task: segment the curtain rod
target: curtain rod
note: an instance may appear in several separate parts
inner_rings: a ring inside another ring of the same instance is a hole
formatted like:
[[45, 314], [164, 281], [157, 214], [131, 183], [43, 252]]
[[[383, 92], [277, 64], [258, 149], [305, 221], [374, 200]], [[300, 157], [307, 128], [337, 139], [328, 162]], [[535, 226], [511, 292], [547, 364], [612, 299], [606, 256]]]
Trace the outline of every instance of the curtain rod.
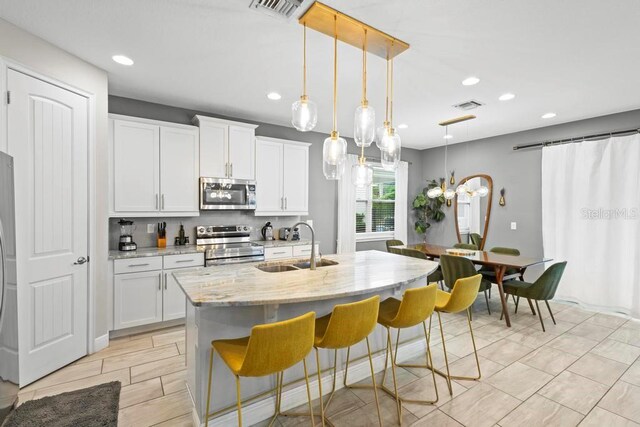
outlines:
[[581, 142], [589, 140], [595, 140], [602, 139], [608, 137], [619, 136], [629, 134], [640, 133], [640, 127], [635, 129], [631, 129], [618, 131], [614, 131], [598, 134], [575, 137], [558, 140], [547, 141], [535, 143], [525, 144], [513, 146], [513, 150], [518, 150], [532, 148], [546, 147], [546, 146]]

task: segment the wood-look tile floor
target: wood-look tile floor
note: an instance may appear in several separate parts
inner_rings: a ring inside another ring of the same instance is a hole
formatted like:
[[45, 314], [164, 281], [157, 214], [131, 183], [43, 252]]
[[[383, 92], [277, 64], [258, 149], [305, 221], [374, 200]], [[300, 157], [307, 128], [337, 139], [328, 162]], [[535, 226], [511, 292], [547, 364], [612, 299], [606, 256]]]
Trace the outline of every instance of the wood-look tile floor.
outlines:
[[[570, 305], [551, 303], [558, 325], [553, 325], [546, 308], [542, 307], [547, 332], [542, 332], [538, 318], [532, 315], [526, 304], [520, 306], [519, 314], [512, 314], [512, 328], [507, 328], [499, 318], [499, 301], [495, 294], [491, 302], [493, 315], [488, 315], [482, 296], [475, 304], [473, 323], [483, 376], [480, 381], [457, 381], [453, 383], [454, 395], [450, 398], [443, 378], [437, 378], [440, 401], [435, 405], [404, 404], [402, 425], [427, 426], [532, 426], [541, 425], [564, 426], [640, 426], [640, 322], [580, 309]], [[119, 418], [119, 426], [191, 426], [191, 403], [185, 386], [184, 327], [166, 329], [112, 340], [108, 348], [80, 360], [22, 389], [19, 400], [26, 401], [115, 380], [122, 382]], [[327, 414], [335, 426], [359, 426], [378, 425], [372, 390], [339, 390]], [[471, 376], [476, 368], [464, 315], [443, 315], [444, 330], [452, 373]], [[409, 399], [430, 399], [433, 395], [432, 379], [424, 369], [398, 369], [401, 395]], [[385, 425], [398, 424], [394, 403], [387, 395], [379, 394]], [[442, 367], [444, 363], [439, 335], [436, 329], [432, 348], [435, 365]], [[280, 417], [276, 423], [280, 426], [310, 425], [308, 418]], [[295, 411], [306, 411], [305, 406]], [[510, 302], [510, 314], [514, 306]]]

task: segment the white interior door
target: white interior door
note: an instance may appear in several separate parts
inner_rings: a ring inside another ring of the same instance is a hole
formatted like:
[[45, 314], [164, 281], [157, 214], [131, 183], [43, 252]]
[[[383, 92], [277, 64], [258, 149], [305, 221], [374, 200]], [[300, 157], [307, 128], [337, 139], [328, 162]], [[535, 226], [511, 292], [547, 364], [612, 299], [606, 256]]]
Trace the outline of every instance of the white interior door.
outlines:
[[160, 130], [160, 171], [161, 193], [161, 210], [167, 212], [199, 212], [199, 191], [198, 180], [199, 176], [198, 133], [196, 129], [173, 128], [162, 126]]
[[8, 148], [15, 161], [16, 232], [19, 237], [16, 242], [18, 295], [20, 381], [23, 386], [87, 354], [87, 307], [88, 265], [79, 261], [88, 254], [88, 99], [77, 94], [16, 71], [8, 70], [8, 88], [11, 92], [11, 102], [8, 108]]

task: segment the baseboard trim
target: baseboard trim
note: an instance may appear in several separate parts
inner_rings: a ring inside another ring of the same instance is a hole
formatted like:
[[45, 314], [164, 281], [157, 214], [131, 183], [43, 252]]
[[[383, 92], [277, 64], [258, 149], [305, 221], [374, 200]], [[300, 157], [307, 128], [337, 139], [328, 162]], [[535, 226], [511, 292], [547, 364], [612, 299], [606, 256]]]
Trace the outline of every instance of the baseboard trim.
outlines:
[[[252, 425], [269, 418], [273, 416], [275, 404], [275, 396], [273, 396], [242, 407], [243, 424]], [[283, 412], [307, 403], [306, 386], [303, 382], [301, 385], [291, 389], [283, 391], [281, 406]], [[414, 340], [399, 346], [397, 360], [401, 362], [425, 354], [426, 347], [424, 338]], [[369, 360], [365, 358], [357, 363], [350, 363], [349, 372], [349, 384], [360, 381], [370, 376]], [[233, 411], [209, 421], [209, 426], [222, 427], [238, 424], [237, 411]], [[330, 372], [322, 377], [323, 395], [329, 395], [332, 384], [332, 373]], [[385, 353], [373, 357], [374, 372], [380, 372], [384, 369]], [[315, 375], [310, 378], [311, 399], [318, 398], [319, 393], [317, 376]], [[336, 377], [336, 390], [343, 388], [344, 370], [338, 370]], [[192, 414], [194, 425], [205, 426], [199, 418], [194, 407]], [[312, 359], [316, 356], [311, 353], [308, 357]], [[315, 366], [314, 360], [309, 366]]]
[[108, 347], [109, 343], [109, 333], [107, 333], [103, 335], [95, 338], [94, 341], [93, 349], [93, 353], [97, 352]]

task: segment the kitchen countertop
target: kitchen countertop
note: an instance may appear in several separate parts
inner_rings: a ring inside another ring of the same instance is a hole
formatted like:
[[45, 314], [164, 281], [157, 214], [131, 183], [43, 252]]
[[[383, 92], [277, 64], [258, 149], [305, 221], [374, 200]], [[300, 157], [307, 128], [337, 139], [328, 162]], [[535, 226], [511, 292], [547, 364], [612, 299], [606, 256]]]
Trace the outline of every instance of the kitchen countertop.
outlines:
[[168, 246], [165, 248], [150, 247], [146, 248], [140, 248], [135, 251], [129, 251], [109, 250], [109, 260], [119, 259], [123, 259], [158, 256], [169, 255], [189, 254], [193, 253], [204, 252], [204, 249], [199, 249], [197, 245], [187, 245], [183, 246]]
[[[135, 258], [157, 256], [186, 254], [204, 252], [204, 249], [200, 248], [200, 250], [197, 245], [188, 245], [184, 246], [168, 246], [165, 248], [150, 247], [144, 248], [140, 248], [135, 251], [129, 251], [109, 250], [108, 260]], [[263, 245], [266, 248], [305, 245], [311, 245], [311, 240], [303, 239], [304, 240], [293, 241], [289, 242], [285, 240], [275, 240], [271, 241], [257, 240], [252, 241], [252, 243]], [[316, 245], [320, 242], [316, 241]]]
[[[264, 272], [256, 268], [257, 263], [250, 263], [197, 268], [172, 273], [192, 305], [213, 307], [266, 305], [323, 300], [379, 292], [404, 285], [419, 279], [424, 279], [438, 267], [437, 262], [376, 251], [361, 251], [349, 254], [329, 255], [322, 258], [337, 261], [338, 265], [320, 267], [313, 271], [307, 269], [274, 273]], [[287, 260], [268, 261], [264, 264], [285, 264]], [[307, 258], [297, 258], [298, 262]]]
[[[256, 240], [251, 242], [262, 245], [266, 248], [279, 247], [293, 246], [306, 245], [311, 245], [312, 240], [308, 239], [302, 239], [297, 241], [275, 240], [270, 241], [260, 240]], [[320, 242], [316, 240], [316, 246]]]

